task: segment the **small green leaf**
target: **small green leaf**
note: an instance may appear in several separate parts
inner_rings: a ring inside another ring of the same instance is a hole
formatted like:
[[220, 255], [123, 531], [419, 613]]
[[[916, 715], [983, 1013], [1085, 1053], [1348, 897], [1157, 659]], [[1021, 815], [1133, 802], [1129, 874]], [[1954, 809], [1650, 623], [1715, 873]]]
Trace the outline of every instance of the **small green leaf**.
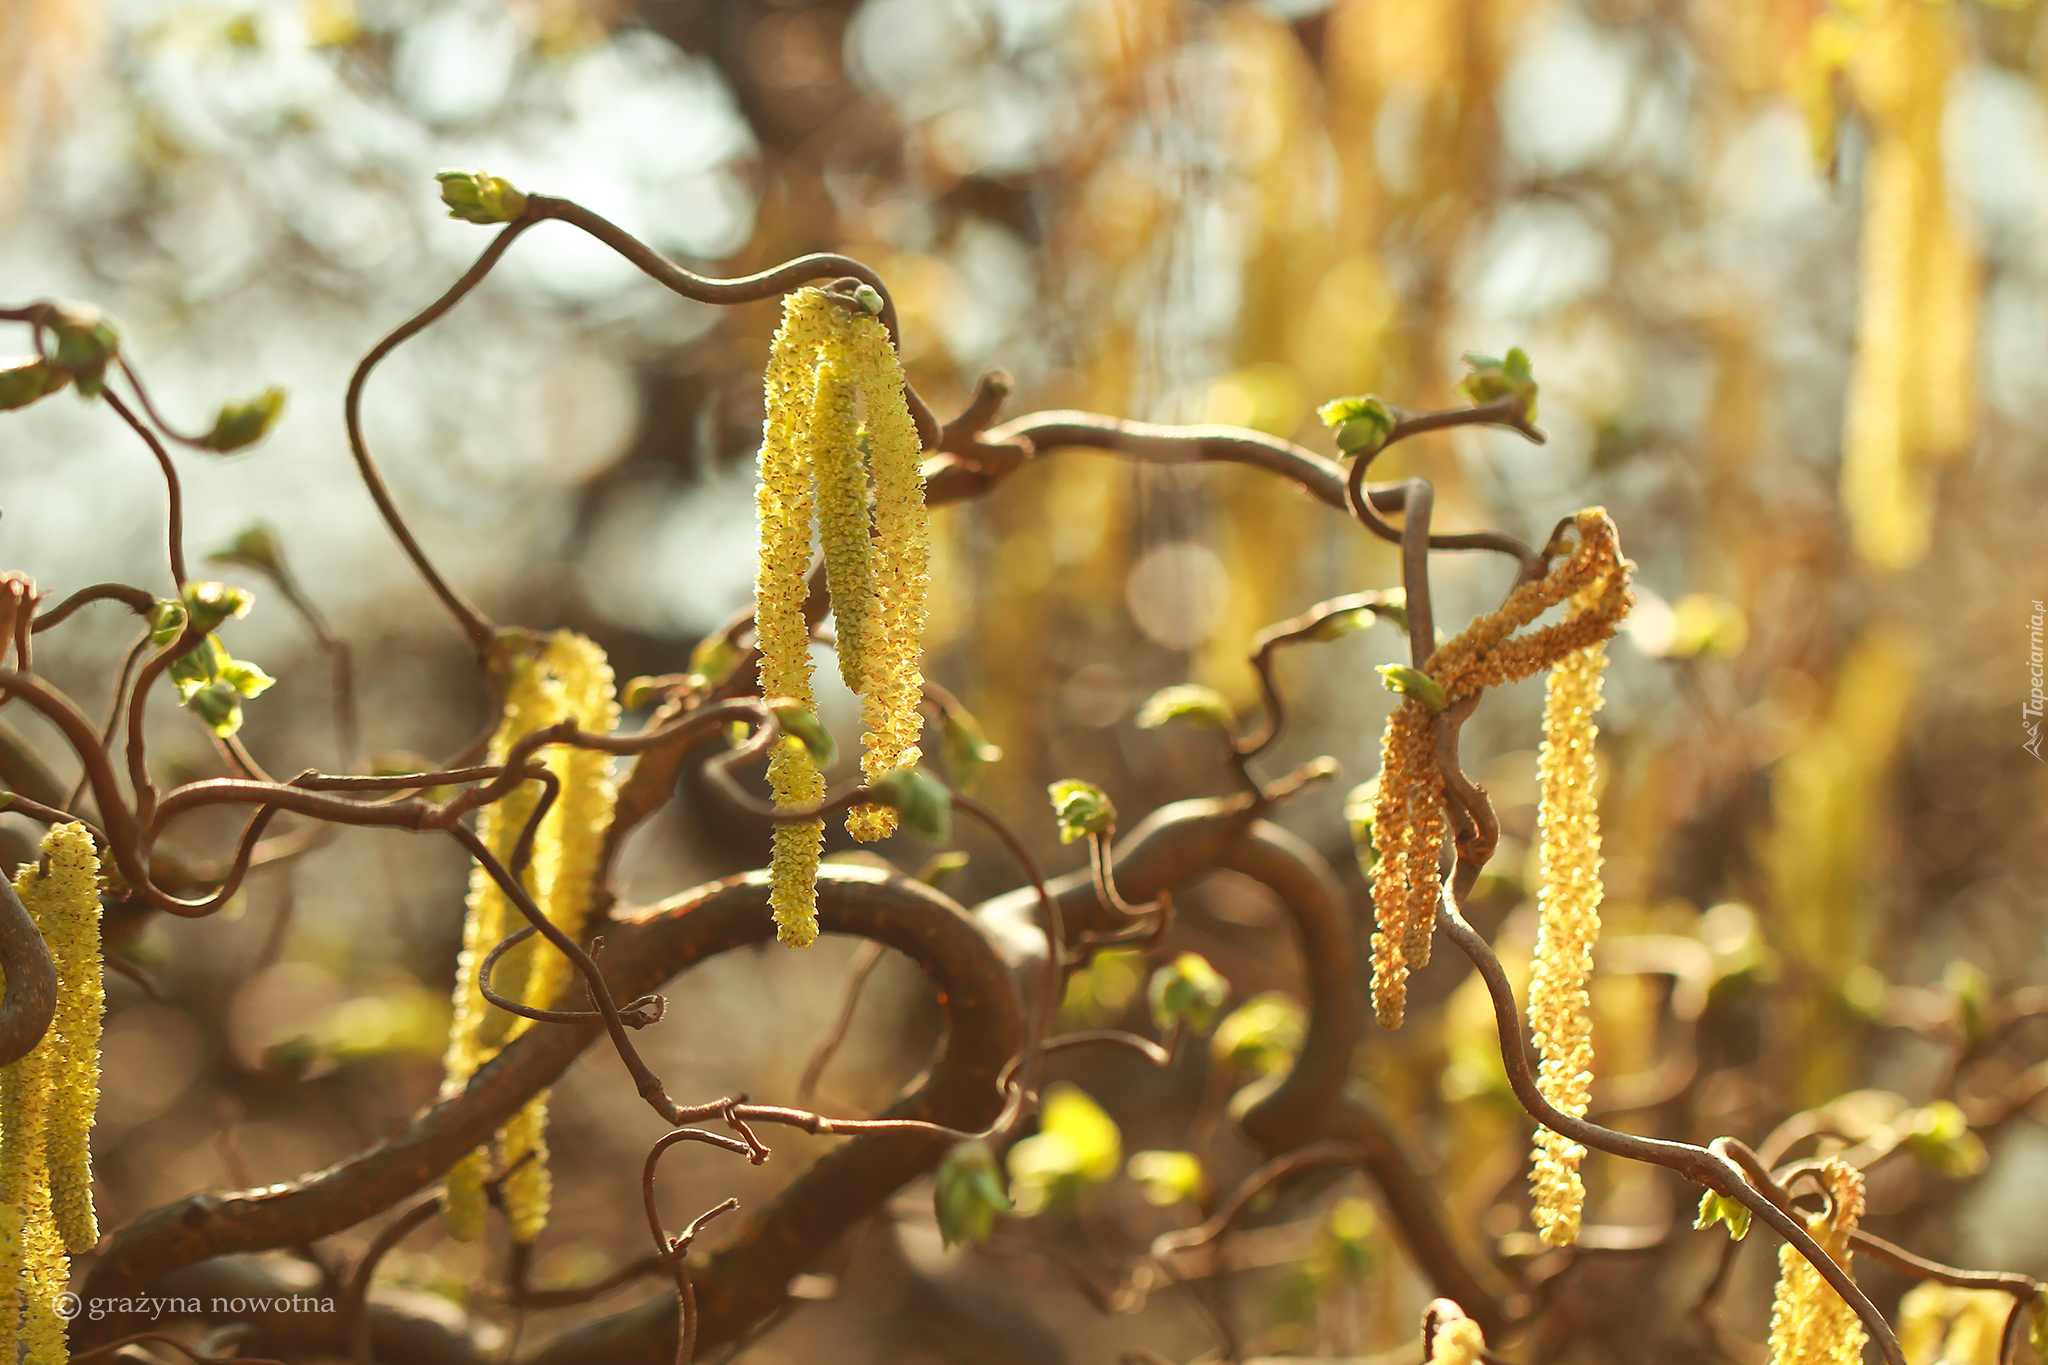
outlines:
[[829, 768], [836, 758], [836, 744], [829, 731], [811, 710], [792, 698], [770, 698], [766, 707], [776, 719], [783, 732], [803, 744], [819, 768]]
[[1388, 689], [1414, 699], [1432, 713], [1441, 713], [1449, 703], [1441, 685], [1434, 679], [1416, 669], [1400, 665], [1388, 664], [1378, 666], [1377, 671], [1381, 674]]
[[1702, 1195], [1694, 1226], [1696, 1230], [1709, 1228], [1717, 1223], [1724, 1224], [1731, 1240], [1740, 1241], [1745, 1237], [1750, 1227], [1752, 1216], [1751, 1210], [1738, 1200], [1720, 1194], [1710, 1189]]
[[1148, 999], [1155, 1024], [1162, 1031], [1181, 1023], [1196, 1033], [1206, 1032], [1213, 1024], [1229, 993], [1229, 984], [1203, 956], [1193, 953], [1184, 953], [1152, 973], [1148, 987]]
[[710, 635], [701, 640], [692, 652], [688, 671], [704, 678], [707, 685], [716, 686], [730, 676], [743, 657], [743, 652], [734, 646], [722, 635]]
[[437, 173], [436, 178], [441, 184], [441, 199], [449, 208], [449, 217], [476, 224], [486, 225], [511, 222], [522, 216], [527, 210], [527, 196], [505, 179], [480, 171], [445, 171]]
[[253, 603], [253, 595], [244, 589], [220, 582], [187, 582], [183, 595], [185, 605], [195, 627], [208, 633], [227, 620], [246, 617]]
[[1521, 348], [1513, 348], [1502, 358], [1469, 353], [1463, 359], [1470, 370], [1457, 388], [1473, 405], [1480, 406], [1507, 398], [1519, 400], [1523, 420], [1535, 421], [1538, 389], [1529, 358]]
[[1002, 750], [988, 740], [977, 719], [962, 707], [954, 705], [942, 708], [940, 717], [950, 772], [959, 791], [971, 795], [977, 783], [981, 767], [1002, 759]]
[[120, 344], [119, 332], [97, 307], [89, 304], [73, 303], [58, 306], [51, 315], [48, 326], [56, 341], [55, 352], [46, 359], [73, 379], [82, 398], [97, 397], [102, 390], [105, 369], [118, 352]]
[[1372, 394], [1332, 400], [1318, 409], [1318, 416], [1325, 426], [1334, 429], [1336, 442], [1341, 452], [1348, 456], [1383, 444], [1397, 425], [1395, 416], [1382, 400]]
[[70, 376], [40, 356], [0, 358], [0, 411], [15, 410], [25, 407], [52, 393], [59, 391], [70, 382]]
[[219, 679], [233, 687], [242, 698], [251, 699], [260, 695], [274, 685], [275, 679], [253, 663], [236, 659], [229, 659], [219, 669]]
[[286, 390], [272, 385], [254, 399], [242, 404], [223, 406], [212, 428], [202, 442], [209, 449], [218, 453], [231, 453], [253, 446], [265, 437], [282, 411], [286, 397]]
[[1234, 728], [1237, 717], [1228, 700], [1216, 689], [1194, 684], [1180, 684], [1167, 687], [1153, 694], [1142, 707], [1135, 721], [1140, 729], [1153, 729], [1177, 721], [1209, 726], [1227, 732]]
[[929, 886], [936, 888], [950, 880], [968, 865], [969, 859], [967, 852], [955, 850], [932, 855], [915, 873], [915, 879]]
[[257, 522], [243, 529], [225, 546], [208, 554], [206, 562], [246, 568], [275, 578], [285, 573], [282, 552], [274, 533], [267, 525]]
[[1089, 835], [1107, 834], [1115, 828], [1117, 816], [1113, 803], [1100, 787], [1082, 780], [1064, 779], [1050, 784], [1048, 791], [1058, 824], [1062, 843], [1071, 843]]
[[168, 667], [168, 675], [179, 693], [181, 701], [189, 702], [195, 693], [219, 679], [224, 666], [233, 662], [224, 645], [214, 636], [208, 635], [192, 648], [173, 660]]
[[1122, 1166], [1121, 1133], [1115, 1122], [1091, 1097], [1074, 1085], [1057, 1081], [1046, 1089], [1040, 1115], [1040, 1132], [1012, 1146], [1007, 1162], [1019, 1213], [1028, 1216], [1070, 1205], [1085, 1189], [1113, 1178]]
[[931, 844], [945, 844], [951, 839], [951, 792], [932, 774], [920, 767], [905, 767], [889, 772], [869, 787], [872, 801], [897, 809], [904, 829], [922, 841]]
[[238, 732], [242, 722], [242, 695], [234, 684], [223, 678], [206, 684], [192, 692], [185, 700], [185, 705], [218, 735], [224, 738]]
[[1013, 1209], [1002, 1174], [987, 1143], [971, 1141], [958, 1144], [947, 1153], [937, 1172], [935, 1191], [935, 1210], [943, 1242], [948, 1247], [961, 1243], [984, 1244], [992, 1234], [994, 1218]]
[[1981, 1173], [1988, 1164], [1989, 1156], [1984, 1142], [1970, 1129], [1964, 1111], [1951, 1101], [1939, 1100], [1926, 1107], [1903, 1114], [1895, 1122], [1895, 1126], [1905, 1130], [1904, 1142], [1913, 1156], [1929, 1167], [1951, 1178], [1964, 1178]]
[[148, 620], [151, 630], [150, 641], [152, 646], [160, 648], [173, 642], [183, 633], [189, 616], [181, 603], [169, 600], [158, 600], [149, 613]]

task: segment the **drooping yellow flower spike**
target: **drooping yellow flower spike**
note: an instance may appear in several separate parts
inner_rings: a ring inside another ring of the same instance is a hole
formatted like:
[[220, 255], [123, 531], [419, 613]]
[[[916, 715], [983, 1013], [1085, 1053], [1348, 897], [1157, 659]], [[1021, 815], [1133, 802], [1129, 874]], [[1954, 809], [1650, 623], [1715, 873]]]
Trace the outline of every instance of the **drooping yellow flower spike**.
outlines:
[[[548, 919], [580, 942], [592, 904], [598, 867], [615, 800], [610, 756], [588, 750], [550, 746], [540, 755], [559, 783], [558, 797], [539, 826], [521, 882]], [[521, 642], [509, 650], [503, 715], [490, 747], [490, 760], [500, 763], [520, 736], [566, 719], [591, 733], [610, 734], [618, 719], [612, 671], [598, 646], [580, 636], [561, 631], [538, 645]], [[493, 1007], [480, 994], [482, 961], [499, 942], [526, 922], [480, 866], [473, 870], [443, 1091], [458, 1094], [475, 1071], [532, 1022]], [[508, 1172], [504, 1198], [516, 1240], [530, 1241], [547, 1222], [551, 1187], [545, 1142], [546, 1094], [532, 1100], [499, 1133], [497, 1169]], [[571, 965], [560, 951], [536, 936], [502, 958], [492, 976], [497, 993], [526, 1004], [549, 1007], [570, 982]], [[480, 1147], [459, 1161], [447, 1177], [444, 1201], [452, 1236], [472, 1241], [482, 1234], [485, 1208], [483, 1185], [491, 1164], [489, 1147]], [[479, 813], [478, 837], [507, 866], [543, 788], [528, 782]]]
[[[1605, 643], [1598, 641], [1566, 656], [1552, 667], [1547, 684], [1543, 743], [1539, 759], [1540, 919], [1529, 993], [1529, 1022], [1540, 1060], [1538, 1087], [1554, 1106], [1571, 1116], [1583, 1117], [1589, 1104], [1593, 1057], [1589, 989], [1602, 893], [1600, 827], [1594, 792], [1596, 724], [1605, 659]], [[1549, 1129], [1536, 1129], [1533, 1172], [1534, 1219], [1545, 1244], [1567, 1246], [1577, 1239], [1585, 1191], [1578, 1169], [1586, 1149]], [[1574, 612], [1601, 588], [1596, 583], [1573, 600]]]
[[[1797, 1250], [1787, 1243], [1779, 1248], [1780, 1272], [1773, 1308], [1769, 1343], [1771, 1365], [1859, 1365], [1867, 1336], [1856, 1313]], [[1808, 1219], [1807, 1230], [1845, 1271], [1850, 1268], [1850, 1237], [1863, 1211], [1863, 1176], [1847, 1163], [1830, 1160], [1821, 1173], [1832, 1203], [1828, 1212]]]
[[68, 1358], [64, 1326], [54, 1307], [68, 1280], [65, 1254], [89, 1251], [99, 1239], [90, 1186], [89, 1136], [97, 1104], [103, 990], [100, 951], [99, 865], [90, 834], [80, 823], [52, 827], [41, 845], [47, 868], [23, 867], [13, 887], [49, 948], [57, 978], [57, 1001], [49, 1029], [35, 1050], [0, 1072], [0, 1360], [14, 1360], [19, 1352], [28, 1365], [62, 1365]]
[[[804, 599], [814, 515], [824, 553], [842, 677], [864, 702], [864, 776], [870, 782], [919, 760], [922, 647], [930, 542], [918, 437], [908, 409], [900, 360], [882, 323], [815, 288], [789, 294], [764, 379], [765, 415], [757, 503], [761, 542], [757, 581], [757, 635], [763, 694], [813, 704]], [[806, 822], [777, 826], [771, 868], [771, 899], [781, 941], [803, 947], [815, 938], [815, 879], [823, 825]], [[788, 741], [771, 755], [768, 779], [779, 807], [799, 810], [823, 797], [824, 782], [808, 752]], [[864, 804], [849, 811], [847, 829], [862, 841], [883, 838], [897, 827], [894, 809]]]
[[[1436, 706], [1412, 690], [1390, 716], [1382, 745], [1382, 771], [1375, 804], [1373, 840], [1380, 857], [1374, 868], [1373, 996], [1376, 1014], [1383, 1027], [1398, 1028], [1404, 1016], [1407, 974], [1427, 962], [1441, 890], [1441, 862], [1448, 831], [1436, 753]], [[1573, 653], [1611, 637], [1632, 602], [1628, 586], [1631, 564], [1620, 558], [1615, 530], [1603, 508], [1581, 510], [1570, 522], [1576, 548], [1541, 579], [1518, 586], [1499, 610], [1477, 619], [1434, 652], [1421, 670], [1449, 707], [1487, 688], [1521, 680]], [[1516, 636], [1514, 632], [1566, 598], [1577, 600], [1576, 613], [1562, 622]]]
[[[787, 297], [764, 379], [765, 419], [759, 462], [756, 636], [763, 696], [790, 698], [808, 707], [814, 704], [808, 626], [803, 615], [815, 503], [812, 432], [819, 352], [833, 333], [836, 307], [819, 291], [806, 288]], [[777, 824], [772, 838], [770, 903], [781, 942], [807, 946], [816, 938], [816, 875], [822, 849], [823, 821]], [[825, 793], [824, 776], [802, 744], [787, 738], [771, 754], [767, 776], [778, 808], [797, 809], [816, 803]]]

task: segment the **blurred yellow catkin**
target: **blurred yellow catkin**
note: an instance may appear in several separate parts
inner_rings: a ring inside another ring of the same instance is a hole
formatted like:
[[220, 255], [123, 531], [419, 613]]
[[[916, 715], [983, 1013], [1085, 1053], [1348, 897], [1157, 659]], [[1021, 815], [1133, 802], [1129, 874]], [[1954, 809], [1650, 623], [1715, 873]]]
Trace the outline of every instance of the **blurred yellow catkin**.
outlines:
[[42, 1041], [27, 1055], [0, 1072], [0, 1360], [19, 1357], [29, 1365], [62, 1365], [68, 1357], [63, 1319], [57, 1315], [56, 1302], [68, 1282], [66, 1255], [90, 1251], [99, 1238], [92, 1201], [89, 1136], [97, 1105], [103, 989], [100, 954], [99, 865], [90, 833], [79, 823], [54, 826], [42, 841], [43, 866], [25, 865], [13, 887], [47, 944], [56, 971], [57, 1001], [50, 1026]]
[[[1797, 1250], [1787, 1243], [1779, 1248], [1780, 1275], [1774, 1300], [1769, 1341], [1771, 1365], [1859, 1365], [1867, 1337], [1858, 1316]], [[1863, 1179], [1860, 1172], [1842, 1162], [1830, 1160], [1820, 1173], [1830, 1198], [1830, 1211], [1807, 1220], [1807, 1231], [1845, 1271], [1850, 1265], [1850, 1237], [1863, 1211]]]
[[[573, 939], [582, 939], [615, 799], [610, 756], [594, 751], [556, 746], [541, 755], [559, 785], [557, 798], [538, 828], [521, 883], [545, 916]], [[595, 643], [568, 631], [538, 641], [514, 643], [505, 669], [503, 713], [488, 756], [501, 763], [517, 739], [535, 730], [568, 719], [590, 734], [610, 734], [619, 715], [611, 667]], [[444, 1095], [459, 1093], [478, 1069], [532, 1022], [491, 1006], [481, 995], [481, 967], [490, 950], [525, 923], [496, 882], [479, 866], [473, 870], [443, 1088]], [[498, 1135], [498, 1169], [507, 1173], [503, 1198], [516, 1240], [530, 1241], [547, 1222], [551, 1189], [545, 1142], [546, 1094], [529, 1102]], [[560, 951], [536, 937], [501, 959], [492, 979], [497, 993], [529, 1005], [550, 1006], [570, 980], [570, 964]], [[482, 1235], [491, 1152], [487, 1145], [464, 1156], [447, 1176], [443, 1199], [451, 1235], [468, 1242]], [[478, 813], [478, 837], [506, 865], [541, 796], [541, 784], [529, 781]]]
[[1856, 353], [1845, 418], [1840, 494], [1856, 552], [1867, 563], [1886, 568], [1907, 568], [1924, 557], [1932, 524], [1933, 466], [1962, 452], [1973, 438], [1976, 418], [1976, 340], [1981, 284], [1976, 256], [1948, 191], [1942, 151], [1942, 129], [1948, 89], [1963, 57], [1961, 7], [1914, 0], [1870, 0], [1847, 15], [1822, 15], [1815, 28], [1826, 40], [1809, 43], [1807, 63], [1827, 67], [1807, 84], [1841, 71], [1871, 133], [1866, 163]]
[[1467, 1317], [1456, 1317], [1440, 1323], [1433, 1337], [1428, 1365], [1480, 1365], [1485, 1347], [1483, 1332], [1478, 1323]]

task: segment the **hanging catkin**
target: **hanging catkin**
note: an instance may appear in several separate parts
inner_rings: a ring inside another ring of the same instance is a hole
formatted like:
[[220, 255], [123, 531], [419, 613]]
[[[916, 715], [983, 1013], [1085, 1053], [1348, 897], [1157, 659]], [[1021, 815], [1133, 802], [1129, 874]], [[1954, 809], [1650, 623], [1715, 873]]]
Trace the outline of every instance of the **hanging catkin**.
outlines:
[[[1589, 988], [1602, 891], [1599, 818], [1595, 798], [1595, 715], [1600, 705], [1606, 646], [1597, 641], [1564, 657], [1552, 667], [1547, 683], [1543, 746], [1539, 758], [1540, 920], [1529, 993], [1529, 1022], [1540, 1060], [1538, 1087], [1551, 1103], [1570, 1116], [1583, 1117], [1589, 1104], [1593, 1057]], [[1585, 1191], [1578, 1170], [1585, 1148], [1545, 1127], [1536, 1130], [1533, 1171], [1534, 1218], [1544, 1243], [1567, 1246], [1577, 1239]], [[1597, 583], [1572, 601], [1573, 616], [1597, 599]]]
[[[823, 548], [843, 679], [862, 699], [865, 726], [863, 772], [868, 782], [919, 761], [922, 641], [931, 544], [918, 437], [908, 409], [900, 360], [880, 320], [815, 288], [789, 294], [764, 377], [764, 423], [757, 508], [759, 527], [756, 628], [763, 694], [813, 706], [808, 624], [803, 613], [814, 522]], [[804, 947], [816, 938], [815, 882], [823, 822], [778, 823], [774, 834], [770, 899], [781, 942]], [[787, 738], [771, 754], [768, 779], [779, 808], [798, 811], [824, 795], [824, 778], [807, 749]], [[847, 829], [862, 841], [884, 838], [897, 827], [894, 809], [863, 803], [848, 812]]]
[[[579, 943], [584, 936], [603, 845], [615, 802], [610, 756], [591, 750], [551, 745], [540, 755], [559, 785], [558, 796], [538, 828], [521, 884], [550, 921]], [[543, 640], [514, 646], [506, 669], [504, 710], [489, 751], [492, 762], [502, 762], [519, 737], [566, 719], [593, 734], [610, 734], [619, 715], [611, 669], [596, 644], [567, 631]], [[476, 1070], [531, 1025], [531, 1021], [489, 1005], [481, 993], [481, 966], [492, 949], [527, 922], [481, 865], [473, 870], [443, 1094], [459, 1093]], [[530, 1101], [499, 1133], [497, 1169], [505, 1173], [504, 1201], [515, 1239], [529, 1242], [547, 1222], [551, 1193], [545, 1141], [546, 1093]], [[497, 993], [530, 1005], [549, 1007], [570, 983], [571, 964], [557, 948], [535, 936], [501, 958], [492, 978]], [[482, 1234], [485, 1208], [484, 1185], [493, 1162], [487, 1145], [464, 1156], [449, 1173], [443, 1197], [451, 1233], [459, 1240], [474, 1240]], [[539, 800], [542, 784], [529, 781], [478, 813], [478, 837], [508, 868], [515, 847]]]
[[[1373, 901], [1377, 930], [1372, 937], [1372, 996], [1381, 1025], [1396, 1029], [1403, 1021], [1407, 973], [1426, 963], [1441, 894], [1441, 862], [1448, 831], [1437, 759], [1435, 711], [1411, 694], [1391, 714], [1382, 741], [1382, 773], [1376, 790], [1372, 837], [1379, 858], [1373, 869]], [[1436, 649], [1421, 671], [1439, 685], [1448, 706], [1488, 688], [1524, 679], [1559, 660], [1611, 636], [1632, 602], [1628, 587], [1631, 564], [1620, 558], [1615, 528], [1602, 507], [1577, 512], [1572, 523], [1577, 547], [1544, 577], [1517, 587], [1499, 610], [1474, 620], [1466, 629]], [[1559, 602], [1576, 598], [1580, 604], [1567, 620], [1517, 636], [1513, 633]]]
[[[1857, 1313], [1789, 1242], [1779, 1248], [1780, 1276], [1775, 1294], [1769, 1340], [1771, 1365], [1859, 1365], [1867, 1337]], [[1850, 1238], [1864, 1209], [1863, 1174], [1840, 1161], [1829, 1160], [1820, 1174], [1830, 1197], [1830, 1211], [1807, 1220], [1807, 1231], [1844, 1270], [1850, 1269]]]
[[97, 1105], [103, 992], [100, 951], [99, 865], [90, 833], [79, 823], [53, 826], [40, 848], [48, 870], [29, 864], [16, 877], [13, 888], [47, 945], [56, 971], [57, 999], [49, 1030], [32, 1052], [0, 1071], [0, 1360], [22, 1359], [26, 1365], [62, 1365], [68, 1358], [64, 1322], [55, 1308], [68, 1280], [66, 1255], [90, 1251], [99, 1238], [92, 1200], [89, 1137]]

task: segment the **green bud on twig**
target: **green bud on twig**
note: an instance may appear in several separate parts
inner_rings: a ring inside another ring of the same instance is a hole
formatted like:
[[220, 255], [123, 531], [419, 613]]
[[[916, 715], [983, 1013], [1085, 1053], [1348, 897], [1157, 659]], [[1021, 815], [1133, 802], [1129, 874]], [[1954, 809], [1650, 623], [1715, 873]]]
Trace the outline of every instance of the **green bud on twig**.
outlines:
[[907, 767], [894, 770], [869, 786], [870, 798], [877, 804], [894, 808], [900, 816], [902, 827], [922, 841], [931, 844], [944, 844], [951, 838], [951, 793], [937, 778], [922, 768]]
[[968, 864], [969, 856], [966, 852], [955, 850], [934, 855], [923, 864], [915, 874], [915, 879], [935, 888], [950, 880]]
[[704, 678], [707, 686], [716, 686], [730, 676], [743, 656], [741, 651], [720, 634], [704, 637], [692, 651], [688, 671]]
[[1378, 666], [1377, 671], [1382, 675], [1386, 688], [1416, 700], [1432, 713], [1441, 713], [1449, 703], [1441, 684], [1421, 671], [1402, 665], [1388, 664]]
[[983, 1244], [990, 1238], [996, 1214], [1009, 1212], [1012, 1207], [1002, 1174], [988, 1145], [980, 1141], [967, 1141], [954, 1146], [943, 1160], [936, 1177], [935, 1212], [945, 1246], [963, 1243]]
[[231, 453], [253, 446], [265, 437], [281, 412], [286, 398], [286, 390], [273, 385], [247, 403], [223, 406], [212, 428], [201, 443], [216, 453]]
[[1048, 791], [1058, 824], [1062, 843], [1071, 843], [1088, 835], [1106, 834], [1114, 828], [1117, 818], [1116, 810], [1106, 793], [1095, 784], [1067, 778], [1050, 784]]
[[183, 594], [186, 608], [199, 631], [210, 631], [228, 619], [246, 617], [253, 603], [253, 595], [244, 589], [220, 582], [187, 582]]
[[61, 390], [70, 380], [70, 376], [39, 356], [10, 357], [0, 361], [0, 412], [23, 408], [54, 392]]
[[119, 351], [119, 332], [94, 305], [74, 303], [57, 306], [50, 315], [48, 326], [56, 340], [56, 352], [47, 359], [74, 380], [81, 397], [97, 397], [102, 390], [105, 368]]
[[1155, 1024], [1162, 1031], [1180, 1022], [1196, 1033], [1205, 1032], [1212, 1026], [1229, 993], [1229, 984], [1203, 956], [1193, 953], [1182, 953], [1171, 963], [1156, 970], [1148, 982], [1148, 999]]
[[819, 768], [829, 768], [836, 757], [836, 745], [829, 731], [811, 710], [791, 698], [772, 698], [767, 703], [767, 708], [776, 719], [784, 733], [803, 744]]
[[1518, 399], [1523, 421], [1535, 421], [1538, 389], [1528, 355], [1519, 348], [1513, 348], [1502, 358], [1467, 353], [1464, 360], [1470, 371], [1458, 386], [1458, 391], [1477, 407], [1506, 398]]
[[183, 633], [188, 617], [185, 607], [179, 602], [159, 599], [149, 613], [148, 620], [151, 629], [150, 642], [152, 646], [160, 648], [173, 642]]
[[528, 197], [505, 179], [480, 171], [445, 171], [437, 173], [436, 178], [440, 183], [442, 200], [449, 208], [449, 217], [476, 224], [487, 225], [511, 222], [525, 214]]
[[1228, 700], [1216, 689], [1194, 684], [1181, 684], [1167, 687], [1153, 694], [1141, 708], [1136, 722], [1140, 729], [1153, 729], [1177, 721], [1209, 726], [1227, 733], [1235, 727], [1237, 717]]
[[956, 704], [942, 708], [940, 718], [950, 770], [958, 791], [971, 795], [978, 780], [979, 771], [984, 765], [1001, 760], [1004, 751], [989, 741], [978, 721], [972, 714]]
[[1745, 1237], [1750, 1227], [1752, 1215], [1750, 1209], [1739, 1201], [1708, 1189], [1702, 1196], [1694, 1226], [1696, 1230], [1706, 1229], [1717, 1223], [1725, 1224], [1730, 1240], [1739, 1241]]
[[879, 316], [885, 307], [885, 302], [880, 292], [870, 285], [862, 283], [852, 291], [852, 296], [870, 315]]
[[272, 530], [260, 521], [245, 528], [226, 545], [206, 556], [209, 563], [242, 567], [277, 578], [285, 573], [281, 549]]
[[1335, 399], [1319, 408], [1318, 415], [1326, 427], [1334, 428], [1338, 449], [1347, 456], [1380, 446], [1391, 434], [1397, 423], [1392, 411], [1376, 395], [1365, 395]]

